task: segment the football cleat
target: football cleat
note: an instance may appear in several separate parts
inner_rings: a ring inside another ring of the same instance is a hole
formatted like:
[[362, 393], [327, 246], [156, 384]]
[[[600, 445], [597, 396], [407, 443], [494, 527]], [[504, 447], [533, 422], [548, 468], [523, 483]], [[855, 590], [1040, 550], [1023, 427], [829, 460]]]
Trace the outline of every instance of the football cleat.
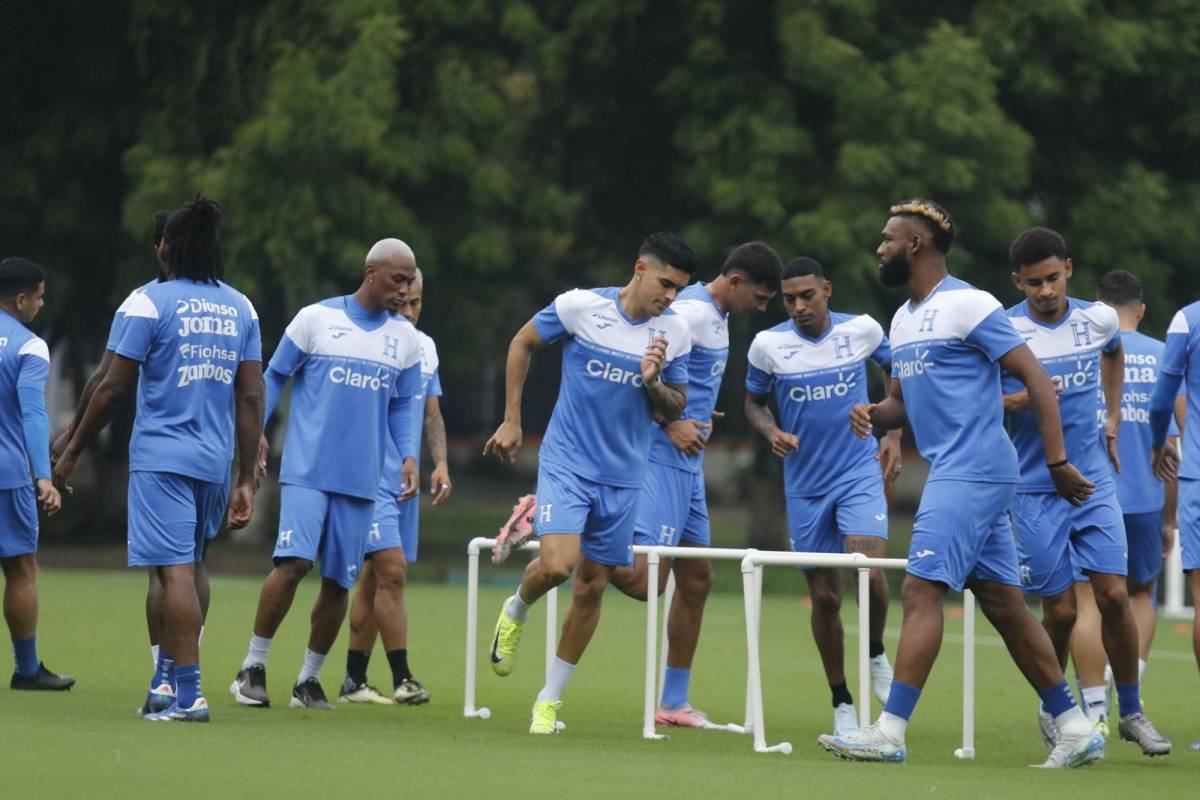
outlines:
[[365, 683], [357, 684], [348, 674], [344, 679], [339, 691], [338, 701], [342, 703], [370, 704], [393, 705], [392, 700], [378, 691], [375, 687]]
[[533, 517], [536, 506], [536, 497], [530, 494], [521, 497], [514, 506], [510, 518], [501, 526], [492, 551], [492, 562], [496, 565], [502, 564], [515, 550], [519, 548], [533, 536]]
[[678, 706], [671, 707], [660, 705], [655, 714], [655, 725], [661, 727], [684, 727], [705, 728], [709, 726], [709, 719], [704, 712], [694, 708], [689, 704], [685, 703]]
[[1160, 734], [1142, 711], [1121, 717], [1118, 728], [1121, 740], [1134, 742], [1140, 746], [1144, 755], [1151, 756], [1166, 755], [1170, 753], [1172, 745], [1170, 741]]
[[536, 701], [532, 710], [529, 734], [547, 735], [556, 733], [558, 729], [557, 720], [557, 713], [562, 705], [562, 701]]
[[394, 703], [402, 705], [421, 705], [430, 702], [430, 694], [415, 678], [409, 677], [402, 680], [392, 696]]
[[255, 707], [266, 708], [270, 706], [270, 700], [266, 689], [265, 672], [265, 666], [261, 664], [254, 664], [239, 671], [235, 679], [230, 686], [230, 691], [236, 701], [240, 704]]
[[507, 607], [514, 598], [510, 597], [503, 604], [495, 629], [490, 652], [490, 661], [493, 672], [502, 677], [510, 674], [514, 668], [516, 651], [525, 623], [514, 620], [507, 614]]
[[29, 677], [22, 676], [14, 671], [10, 681], [10, 689], [26, 691], [67, 691], [76, 683], [75, 677], [57, 674], [47, 669], [43, 663], [39, 663], [38, 670], [33, 676]]
[[289, 705], [293, 708], [306, 708], [320, 710], [333, 710], [334, 706], [330, 704], [319, 681], [315, 676], [304, 681], [296, 683], [293, 688], [292, 697]]
[[904, 763], [906, 759], [906, 748], [903, 742], [894, 742], [884, 734], [876, 723], [859, 729], [842, 736], [823, 734], [817, 738], [822, 748], [836, 756], [847, 760], [889, 763]]

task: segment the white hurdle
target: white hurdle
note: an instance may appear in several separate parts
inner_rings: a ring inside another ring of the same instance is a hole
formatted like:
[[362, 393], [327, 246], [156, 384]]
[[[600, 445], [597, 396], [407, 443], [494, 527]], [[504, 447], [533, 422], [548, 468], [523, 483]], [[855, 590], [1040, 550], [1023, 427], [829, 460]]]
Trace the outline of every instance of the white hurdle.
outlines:
[[[766, 566], [835, 567], [856, 569], [858, 574], [859, 604], [858, 612], [860, 724], [869, 724], [870, 692], [868, 647], [869, 613], [869, 572], [871, 568], [904, 569], [908, 565], [905, 559], [870, 558], [860, 554], [822, 554], [775, 552], [758, 552], [746, 556], [741, 563], [747, 638], [751, 726], [755, 752], [792, 752], [791, 742], [767, 745], [765, 729], [760, 651], [761, 598], [762, 568]], [[963, 746], [954, 752], [961, 759], [974, 759], [974, 660], [975, 630], [974, 599], [969, 591], [964, 591], [964, 683]]]
[[[491, 711], [486, 707], [476, 707], [477, 649], [478, 621], [479, 559], [481, 551], [494, 549], [496, 543], [494, 538], [478, 537], [471, 540], [468, 545], [468, 573], [465, 678], [463, 715], [467, 718], [490, 719]], [[547, 676], [554, 661], [557, 641], [557, 588], [553, 588], [544, 598], [547, 619], [545, 665]], [[522, 545], [521, 551], [535, 551], [540, 548], [535, 540]]]

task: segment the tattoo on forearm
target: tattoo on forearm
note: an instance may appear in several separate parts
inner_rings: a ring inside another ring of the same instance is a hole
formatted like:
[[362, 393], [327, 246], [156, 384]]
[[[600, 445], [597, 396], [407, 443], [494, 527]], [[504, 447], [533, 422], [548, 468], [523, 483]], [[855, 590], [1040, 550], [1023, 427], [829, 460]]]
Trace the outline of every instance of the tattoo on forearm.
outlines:
[[425, 428], [425, 441], [435, 464], [444, 463], [447, 459], [447, 449], [445, 425], [442, 415], [440, 413], [427, 421]]

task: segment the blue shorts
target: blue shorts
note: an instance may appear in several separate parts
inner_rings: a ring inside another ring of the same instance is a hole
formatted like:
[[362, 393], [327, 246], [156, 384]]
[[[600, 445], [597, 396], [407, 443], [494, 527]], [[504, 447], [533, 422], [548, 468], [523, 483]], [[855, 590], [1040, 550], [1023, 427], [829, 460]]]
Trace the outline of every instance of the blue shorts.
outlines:
[[351, 588], [362, 563], [375, 509], [375, 501], [336, 493], [332, 493], [293, 484], [282, 484], [281, 489], [281, 506], [279, 532], [273, 556], [276, 562], [285, 558], [297, 558], [320, 563], [320, 574], [347, 589]]
[[823, 553], [845, 553], [844, 536], [861, 535], [887, 540], [888, 534], [887, 503], [881, 474], [876, 468], [871, 475], [848, 481], [835, 487], [827, 495], [811, 497], [790, 497], [786, 499], [788, 527], [791, 549], [796, 552]]
[[229, 503], [230, 485], [229, 480], [219, 483], [209, 482], [174, 473], [146, 471], [134, 471], [129, 474], [127, 511], [128, 519], [128, 566], [169, 566], [203, 561], [206, 540], [215, 536], [223, 524]]
[[419, 495], [404, 501], [399, 501], [392, 497], [379, 497], [376, 501], [373, 520], [369, 531], [366, 552], [367, 557], [376, 552], [390, 549], [401, 548], [406, 562], [411, 563], [417, 560], [418, 546]]
[[646, 546], [653, 545], [677, 547], [682, 540], [701, 546], [710, 546], [710, 528], [703, 474], [652, 462], [648, 466], [643, 487], [639, 490], [633, 540], [634, 544]]
[[1135, 584], [1149, 584], [1160, 574], [1163, 566], [1162, 547], [1162, 511], [1135, 514], [1125, 514], [1123, 518], [1127, 537], [1128, 555], [1128, 581]]
[[0, 490], [0, 558], [10, 558], [35, 553], [37, 549], [39, 526], [35, 491], [31, 483], [17, 488]]
[[920, 578], [945, 584], [959, 592], [972, 580], [981, 580], [1016, 586], [1020, 584], [1017, 556], [1007, 511], [1016, 489], [1015, 484], [942, 479], [926, 483], [914, 523], [907, 572]]
[[1128, 553], [1123, 515], [1118, 502], [1114, 482], [1098, 486], [1095, 493], [1078, 508], [1053, 492], [1019, 493], [1012, 502], [1011, 513], [1021, 570], [1022, 588], [1027, 593], [1047, 597], [1062, 593], [1073, 585], [1077, 572], [1097, 572], [1125, 576], [1128, 571]]
[[1178, 504], [1179, 532], [1182, 562], [1182, 566], [1185, 571], [1200, 569], [1200, 480], [1179, 478], [1178, 483]]
[[581, 553], [593, 562], [611, 566], [627, 566], [632, 564], [633, 529], [640, 489], [632, 487], [620, 487], [597, 483], [555, 466], [540, 464], [538, 473], [534, 530], [538, 537], [549, 534], [581, 534]]

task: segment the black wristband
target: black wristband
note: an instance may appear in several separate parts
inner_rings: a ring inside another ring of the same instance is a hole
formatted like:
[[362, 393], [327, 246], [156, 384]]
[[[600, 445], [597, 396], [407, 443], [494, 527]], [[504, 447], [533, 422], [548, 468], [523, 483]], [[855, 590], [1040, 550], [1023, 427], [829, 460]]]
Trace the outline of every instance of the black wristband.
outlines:
[[1066, 466], [1069, 462], [1068, 458], [1051, 464], [1047, 464], [1047, 469], [1052, 470]]

